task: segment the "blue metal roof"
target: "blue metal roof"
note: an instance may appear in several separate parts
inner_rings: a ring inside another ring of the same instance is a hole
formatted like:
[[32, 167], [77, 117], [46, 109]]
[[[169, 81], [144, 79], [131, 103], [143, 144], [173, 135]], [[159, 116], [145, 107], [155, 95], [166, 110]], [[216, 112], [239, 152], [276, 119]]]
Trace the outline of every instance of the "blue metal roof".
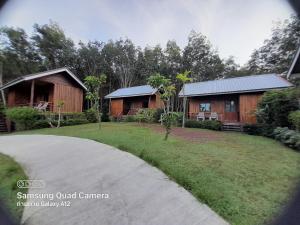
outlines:
[[105, 98], [116, 98], [131, 97], [138, 96], [151, 95], [155, 94], [157, 90], [153, 88], [149, 85], [145, 85], [141, 86], [138, 86], [126, 88], [121, 88], [105, 96]]
[[293, 86], [291, 83], [275, 74], [264, 74], [260, 75], [256, 75], [225, 79], [209, 81], [193, 83], [185, 84], [185, 92], [183, 96], [182, 89], [179, 94], [180, 97], [187, 96], [195, 96], [216, 95], [234, 93], [252, 92], [263, 91], [270, 89], [285, 88]]

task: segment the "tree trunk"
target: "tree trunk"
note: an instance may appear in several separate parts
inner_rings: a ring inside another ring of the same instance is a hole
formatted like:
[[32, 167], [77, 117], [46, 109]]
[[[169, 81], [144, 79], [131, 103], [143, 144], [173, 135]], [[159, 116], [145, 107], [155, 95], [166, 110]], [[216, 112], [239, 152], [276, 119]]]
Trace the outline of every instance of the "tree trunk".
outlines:
[[61, 118], [61, 107], [58, 107], [58, 119], [57, 128], [61, 127], [60, 126]]
[[186, 97], [184, 95], [184, 85], [183, 86], [183, 90], [182, 88], [183, 92], [183, 96], [184, 96], [183, 99], [183, 113], [182, 124], [182, 128], [186, 127], [185, 126], [185, 121], [186, 107]]
[[35, 84], [35, 80], [32, 80], [31, 85], [30, 101], [30, 107], [33, 107], [34, 99], [34, 94]]

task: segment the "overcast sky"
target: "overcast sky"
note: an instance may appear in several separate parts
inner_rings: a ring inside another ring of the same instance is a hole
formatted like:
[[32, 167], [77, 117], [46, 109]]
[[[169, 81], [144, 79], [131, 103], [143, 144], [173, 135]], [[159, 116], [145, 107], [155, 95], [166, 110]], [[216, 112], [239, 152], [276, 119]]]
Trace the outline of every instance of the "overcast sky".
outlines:
[[282, 20], [289, 18], [293, 11], [285, 0], [122, 0], [25, 0], [9, 0], [0, 12], [0, 26], [6, 25], [24, 28], [28, 33], [32, 32], [33, 23], [44, 24], [52, 20], [59, 23], [67, 35], [75, 41], [99, 40], [104, 41], [111, 39], [115, 40], [121, 37], [128, 37], [136, 44], [142, 47], [148, 45], [153, 46], [160, 43], [163, 48], [168, 40], [176, 40], [181, 47], [186, 46], [188, 35], [192, 29], [207, 36], [211, 42], [218, 50], [222, 58], [233, 55], [239, 64], [245, 63], [254, 49], [260, 47], [265, 39], [269, 37], [274, 21]]

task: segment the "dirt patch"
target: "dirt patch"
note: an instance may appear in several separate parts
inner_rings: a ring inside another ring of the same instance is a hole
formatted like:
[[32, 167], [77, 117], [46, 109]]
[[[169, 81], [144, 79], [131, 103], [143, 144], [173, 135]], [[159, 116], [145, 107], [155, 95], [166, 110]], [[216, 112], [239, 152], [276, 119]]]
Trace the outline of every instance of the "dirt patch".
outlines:
[[[221, 139], [225, 136], [220, 132], [206, 130], [200, 129], [193, 129], [177, 127], [173, 127], [171, 132], [171, 136], [173, 136], [181, 138], [185, 140], [196, 142], [207, 142]], [[166, 132], [163, 126], [155, 124], [146, 124], [145, 126], [150, 128], [158, 132], [162, 133]]]

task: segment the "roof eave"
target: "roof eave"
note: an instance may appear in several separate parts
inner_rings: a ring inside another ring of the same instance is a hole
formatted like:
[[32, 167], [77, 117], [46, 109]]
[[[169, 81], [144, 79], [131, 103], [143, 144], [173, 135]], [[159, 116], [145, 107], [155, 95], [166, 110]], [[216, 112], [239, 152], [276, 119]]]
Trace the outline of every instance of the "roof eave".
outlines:
[[110, 96], [108, 95], [103, 98], [107, 99], [120, 98], [132, 97], [145, 96], [150, 96], [155, 94], [156, 92], [153, 93], [153, 92], [149, 93], [141, 94], [133, 95], [129, 95], [115, 96]]
[[221, 95], [231, 94], [248, 93], [263, 92], [265, 91], [277, 89], [284, 89], [289, 88], [295, 86], [293, 85], [290, 86], [282, 87], [267, 88], [263, 89], [247, 90], [241, 91], [227, 92], [211, 93], [198, 94], [184, 95], [179, 95], [180, 98], [185, 97], [191, 97], [204, 96]]
[[18, 78], [4, 85], [0, 88], [0, 90], [3, 90], [19, 83], [25, 81], [33, 80], [42, 77], [49, 76], [53, 74], [62, 72], [66, 72], [81, 86], [84, 90], [88, 90], [87, 89], [83, 83], [67, 68], [61, 68], [59, 69], [54, 70], [38, 73], [30, 76], [24, 76], [20, 78]]

